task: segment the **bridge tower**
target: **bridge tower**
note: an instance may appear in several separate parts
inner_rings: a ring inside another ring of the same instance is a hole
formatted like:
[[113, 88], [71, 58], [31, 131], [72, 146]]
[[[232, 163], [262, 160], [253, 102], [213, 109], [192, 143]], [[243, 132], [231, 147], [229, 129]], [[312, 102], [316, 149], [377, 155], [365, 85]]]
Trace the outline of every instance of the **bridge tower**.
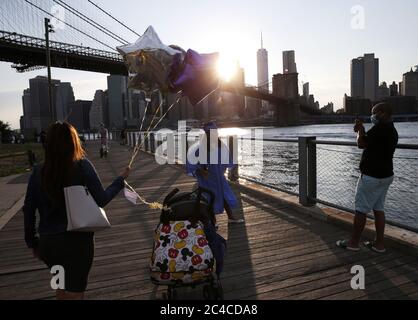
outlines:
[[298, 73], [286, 73], [284, 74], [277, 74], [273, 76], [273, 95], [287, 100], [287, 103], [276, 105], [277, 111], [276, 110], [277, 126], [291, 126], [298, 125], [300, 120], [300, 105], [299, 98], [298, 77]]

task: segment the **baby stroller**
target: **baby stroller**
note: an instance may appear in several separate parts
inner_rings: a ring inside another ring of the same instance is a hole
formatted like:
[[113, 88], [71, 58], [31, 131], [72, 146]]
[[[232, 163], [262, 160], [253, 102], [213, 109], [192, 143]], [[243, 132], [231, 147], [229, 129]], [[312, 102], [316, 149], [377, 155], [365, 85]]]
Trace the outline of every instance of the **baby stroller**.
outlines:
[[177, 188], [166, 197], [160, 219], [160, 223], [155, 232], [154, 247], [150, 265], [151, 281], [158, 286], [167, 286], [167, 300], [177, 300], [177, 288], [188, 287], [194, 288], [203, 284], [203, 295], [206, 300], [223, 300], [223, 290], [220, 280], [226, 248], [226, 240], [216, 233], [213, 208], [214, 195], [211, 191], [200, 188], [191, 193], [180, 193]]
[[100, 157], [101, 159], [106, 158], [107, 158], [108, 154], [108, 148], [107, 144], [101, 144], [100, 153]]

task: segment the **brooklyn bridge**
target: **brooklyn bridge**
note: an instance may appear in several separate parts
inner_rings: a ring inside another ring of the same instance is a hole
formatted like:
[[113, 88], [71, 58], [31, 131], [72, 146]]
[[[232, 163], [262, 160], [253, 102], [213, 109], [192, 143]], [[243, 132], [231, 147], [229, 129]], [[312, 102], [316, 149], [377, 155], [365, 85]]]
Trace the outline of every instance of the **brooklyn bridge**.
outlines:
[[[10, 62], [17, 72], [24, 72], [44, 68], [47, 64], [47, 46], [49, 46], [51, 67], [94, 72], [115, 75], [129, 75], [122, 57], [117, 51], [115, 47], [136, 41], [139, 34], [93, 1], [74, 1], [68, 2], [57, 0], [5, 0], [0, 3], [1, 16], [0, 27], [0, 61]], [[226, 83], [222, 85], [222, 90], [243, 96], [250, 97], [268, 102], [275, 110], [276, 125], [294, 125], [300, 123], [301, 114], [316, 116], [322, 115], [320, 111], [293, 99], [291, 100], [249, 85], [239, 86]], [[45, 17], [49, 19], [55, 28], [49, 35], [52, 39], [46, 43]]]

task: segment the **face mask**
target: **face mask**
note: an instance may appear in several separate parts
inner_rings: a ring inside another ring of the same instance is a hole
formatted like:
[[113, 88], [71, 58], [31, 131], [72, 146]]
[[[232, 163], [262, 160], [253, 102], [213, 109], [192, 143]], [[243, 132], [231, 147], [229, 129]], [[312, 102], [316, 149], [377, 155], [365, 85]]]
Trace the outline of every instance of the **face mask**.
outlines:
[[371, 116], [371, 120], [372, 124], [376, 125], [379, 124], [380, 121], [379, 120], [375, 114]]

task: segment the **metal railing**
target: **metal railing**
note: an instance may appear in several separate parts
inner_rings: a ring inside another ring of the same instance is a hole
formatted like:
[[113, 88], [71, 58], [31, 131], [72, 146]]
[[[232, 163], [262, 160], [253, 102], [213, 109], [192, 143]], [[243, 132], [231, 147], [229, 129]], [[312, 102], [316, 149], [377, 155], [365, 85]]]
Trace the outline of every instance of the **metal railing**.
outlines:
[[[85, 141], [92, 141], [99, 140], [100, 138], [100, 134], [97, 132], [82, 132], [78, 134], [81, 136], [80, 137], [84, 138]], [[111, 140], [116, 141], [118, 136], [120, 136], [120, 132], [116, 131], [110, 131], [108, 135], [108, 139]]]
[[[88, 47], [53, 41], [50, 41], [50, 46], [52, 51], [57, 51], [98, 58], [109, 60], [117, 62], [123, 62], [123, 59], [121, 55], [117, 53], [100, 50]], [[35, 48], [46, 49], [46, 40], [25, 35], [4, 31], [0, 31], [0, 41], [7, 43], [21, 45], [30, 47]]]
[[[298, 139], [267, 139], [259, 140], [252, 138], [240, 138], [236, 144], [230, 143], [239, 155], [238, 172], [239, 178], [276, 190], [288, 193], [299, 197], [300, 203], [305, 206], [313, 206], [317, 204], [321, 204], [349, 212], [354, 213], [354, 199], [358, 180], [361, 174], [359, 168], [362, 151], [358, 149], [356, 142], [332, 141], [318, 140], [314, 137], [302, 137]], [[391, 187], [387, 197], [386, 208], [387, 224], [418, 233], [418, 145], [406, 144], [398, 144], [394, 159], [395, 180]], [[159, 136], [152, 132], [147, 140], [142, 132], [127, 132], [127, 144], [133, 146], [144, 141], [144, 150], [153, 154], [162, 142]], [[244, 141], [263, 141], [263, 152], [262, 169], [253, 174], [255, 160], [258, 155], [247, 152], [248, 144], [242, 143]], [[198, 136], [194, 135], [186, 138], [189, 146], [196, 141]], [[114, 135], [118, 140], [118, 134]]]
[[[271, 188], [298, 196], [301, 204], [307, 206], [321, 204], [352, 213], [355, 213], [354, 206], [357, 183], [360, 176], [359, 165], [362, 153], [355, 142], [318, 140], [314, 137], [304, 137], [297, 139], [264, 139], [265, 142], [283, 146], [276, 155], [277, 159], [274, 163], [280, 166], [287, 157], [287, 162], [297, 161], [297, 172], [298, 184], [297, 188], [289, 188], [289, 182], [294, 181], [295, 170], [288, 170], [288, 174], [283, 174], [280, 180], [268, 183], [257, 177], [243, 178], [252, 182], [259, 183]], [[386, 208], [387, 222], [391, 225], [418, 233], [418, 145], [408, 144], [398, 144], [394, 159], [394, 165], [395, 179], [387, 195]], [[270, 145], [267, 149], [271, 150]]]

